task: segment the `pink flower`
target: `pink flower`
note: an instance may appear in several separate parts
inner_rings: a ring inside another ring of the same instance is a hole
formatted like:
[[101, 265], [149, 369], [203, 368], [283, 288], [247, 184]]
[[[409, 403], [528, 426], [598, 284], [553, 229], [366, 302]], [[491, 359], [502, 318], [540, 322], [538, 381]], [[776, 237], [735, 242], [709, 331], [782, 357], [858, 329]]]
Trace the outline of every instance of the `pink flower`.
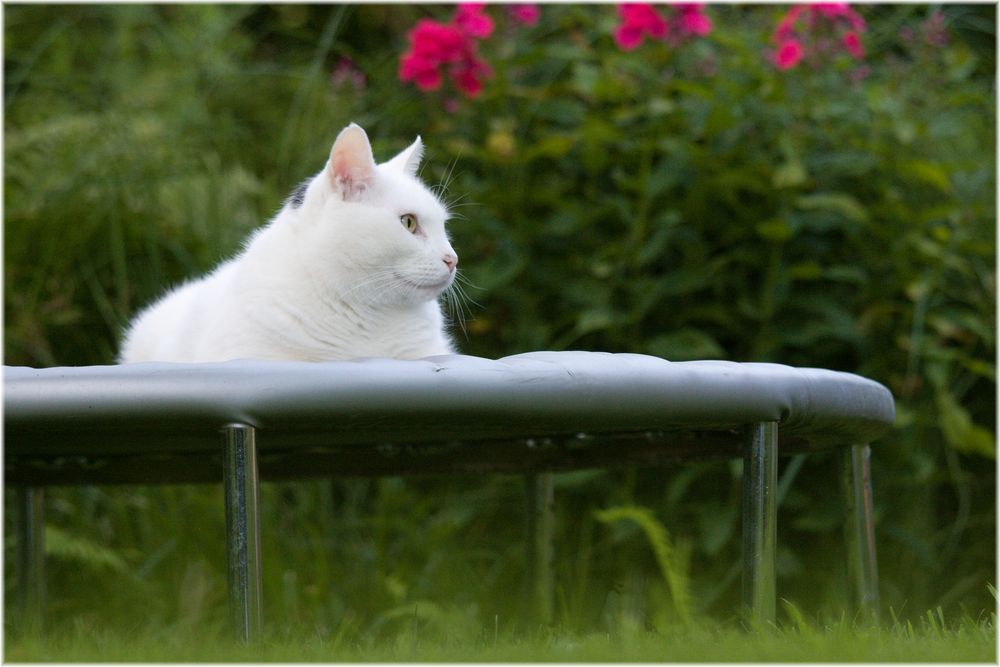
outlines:
[[948, 32], [943, 14], [940, 10], [936, 10], [930, 17], [921, 24], [921, 30], [925, 40], [928, 45], [939, 48], [946, 46], [949, 40]]
[[783, 42], [792, 38], [794, 33], [794, 23], [798, 20], [799, 16], [806, 7], [803, 5], [795, 5], [781, 19], [776, 29], [774, 37], [776, 41]]
[[864, 50], [859, 37], [857, 33], [853, 31], [847, 31], [842, 38], [842, 43], [844, 47], [854, 58], [859, 59], [864, 56]]
[[661, 40], [665, 40], [674, 45], [690, 37], [703, 37], [712, 31], [711, 19], [704, 13], [704, 3], [680, 3], [666, 6], [671, 13], [667, 16], [662, 15], [658, 9], [647, 3], [624, 3], [618, 6], [621, 22], [614, 32], [614, 39], [621, 50], [630, 51], [640, 46], [646, 37]]
[[438, 61], [412, 53], [403, 55], [400, 66], [399, 77], [402, 81], [413, 81], [424, 92], [437, 89], [441, 85], [442, 77], [438, 69]]
[[680, 24], [681, 32], [690, 35], [702, 37], [710, 33], [712, 28], [712, 23], [708, 16], [703, 13], [703, 4], [681, 4], [677, 5], [680, 12]]
[[623, 50], [628, 51], [633, 50], [639, 46], [647, 35], [652, 38], [663, 39], [668, 35], [669, 24], [650, 4], [636, 3], [624, 3], [619, 6], [619, 12], [622, 22], [613, 34], [617, 45]]
[[507, 10], [511, 18], [517, 22], [527, 26], [532, 26], [536, 24], [540, 17], [540, 8], [535, 4], [518, 4], [516, 5], [508, 5]]
[[[426, 92], [440, 89], [446, 72], [455, 86], [467, 96], [472, 97], [481, 92], [484, 79], [492, 75], [490, 66], [480, 59], [476, 52], [475, 33], [482, 34], [486, 29], [486, 23], [478, 20], [477, 16], [487, 19], [490, 33], [493, 28], [492, 20], [481, 14], [481, 6], [461, 5], [452, 23], [444, 24], [428, 19], [421, 19], [409, 33], [410, 48], [400, 59], [399, 80], [413, 83], [421, 90]], [[465, 22], [465, 29], [460, 26], [460, 19]]]
[[812, 3], [814, 4], [792, 6], [779, 21], [771, 38], [777, 45], [778, 49], [774, 56], [774, 63], [779, 69], [786, 70], [796, 66], [807, 55], [815, 60], [839, 47], [856, 59], [864, 57], [864, 49], [860, 36], [867, 28], [864, 20], [848, 3]]
[[834, 22], [842, 19], [845, 22], [855, 31], [865, 31], [865, 23], [862, 17], [853, 10], [848, 3], [814, 3], [808, 7], [813, 11], [829, 21]]
[[483, 86], [482, 79], [492, 75], [492, 70], [488, 64], [483, 61], [472, 60], [463, 63], [453, 71], [453, 80], [457, 88], [471, 98], [477, 96], [482, 90]]
[[331, 81], [335, 88], [349, 84], [357, 89], [365, 88], [366, 80], [364, 73], [356, 67], [351, 59], [345, 56], [341, 58], [331, 75]]
[[811, 3], [811, 7], [813, 11], [827, 18], [833, 19], [842, 15], [848, 10], [848, 5], [845, 3]]
[[863, 65], [853, 69], [850, 75], [851, 82], [856, 85], [860, 84], [864, 80], [871, 74], [871, 68], [867, 65]]
[[488, 37], [492, 34], [494, 27], [493, 19], [484, 13], [485, 5], [478, 3], [460, 3], [457, 7], [453, 22], [456, 26], [470, 36], [481, 39]]
[[452, 25], [442, 24], [429, 19], [421, 19], [409, 34], [411, 45], [411, 53], [426, 59], [438, 62], [454, 62], [460, 59], [469, 46], [469, 41], [462, 31]]
[[619, 48], [624, 51], [630, 51], [635, 49], [642, 43], [644, 33], [642, 29], [632, 25], [622, 24], [614, 31], [614, 39]]
[[795, 66], [802, 58], [804, 54], [804, 50], [800, 42], [794, 39], [790, 39], [780, 45], [775, 57], [775, 63], [778, 68], [782, 70], [786, 70]]

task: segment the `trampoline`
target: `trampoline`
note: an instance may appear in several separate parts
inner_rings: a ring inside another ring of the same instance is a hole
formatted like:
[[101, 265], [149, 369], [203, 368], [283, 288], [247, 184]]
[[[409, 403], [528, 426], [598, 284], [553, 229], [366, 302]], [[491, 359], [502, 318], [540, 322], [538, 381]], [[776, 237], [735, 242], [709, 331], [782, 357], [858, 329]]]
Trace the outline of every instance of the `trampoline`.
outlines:
[[877, 568], [872, 517], [869, 444], [890, 430], [894, 419], [893, 397], [883, 385], [853, 374], [775, 364], [716, 361], [671, 362], [645, 355], [590, 352], [535, 352], [493, 360], [457, 355], [410, 361], [378, 359], [318, 363], [251, 361], [197, 364], [152, 363], [66, 368], [4, 367], [5, 482], [18, 488], [19, 600], [24, 617], [40, 621], [44, 598], [42, 527], [45, 486], [79, 484], [223, 482], [225, 488], [230, 602], [235, 630], [247, 640], [260, 634], [263, 604], [260, 587], [259, 481], [317, 477], [468, 473], [525, 473], [532, 481], [536, 538], [532, 542], [537, 609], [543, 618], [551, 614], [551, 534], [552, 474], [561, 470], [678, 464], [705, 458], [743, 458], [743, 612], [750, 621], [774, 622], [775, 608], [774, 556], [776, 521], [775, 494], [778, 455], [836, 449], [844, 450], [844, 496], [848, 511], [847, 558], [853, 596], [862, 612], [875, 619], [878, 611]]

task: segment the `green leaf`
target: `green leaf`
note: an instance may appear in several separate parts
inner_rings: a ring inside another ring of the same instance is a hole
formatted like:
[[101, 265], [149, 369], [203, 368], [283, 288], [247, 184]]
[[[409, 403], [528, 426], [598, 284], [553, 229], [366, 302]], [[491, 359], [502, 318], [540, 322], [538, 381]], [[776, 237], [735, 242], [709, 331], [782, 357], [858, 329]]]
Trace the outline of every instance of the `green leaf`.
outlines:
[[861, 223], [867, 222], [869, 218], [867, 211], [853, 196], [842, 193], [818, 193], [800, 196], [795, 202], [800, 210], [824, 210], [838, 213], [852, 222]]
[[119, 573], [126, 573], [131, 570], [125, 560], [116, 552], [85, 537], [71, 534], [54, 526], [46, 526], [44, 535], [45, 543], [45, 550], [47, 555], [74, 561], [81, 565], [94, 568], [106, 568]]
[[652, 117], [671, 115], [676, 109], [676, 104], [667, 98], [660, 96], [649, 99], [647, 107], [648, 113]]
[[717, 257], [700, 265], [680, 267], [664, 276], [661, 282], [662, 297], [673, 296], [686, 296], [705, 288], [718, 283], [719, 277], [724, 272], [731, 261], [731, 257]]
[[755, 230], [759, 236], [765, 240], [776, 243], [782, 243], [790, 239], [793, 235], [793, 230], [786, 220], [781, 218], [776, 218], [771, 220], [765, 221], [757, 224]]
[[816, 280], [824, 276], [823, 268], [820, 263], [814, 260], [806, 260], [793, 265], [788, 269], [788, 273], [792, 278], [800, 280]]
[[577, 62], [573, 68], [572, 85], [575, 90], [581, 94], [587, 96], [592, 96], [596, 87], [600, 81], [601, 73], [597, 67], [588, 63], [582, 62]]
[[861, 286], [867, 284], [868, 277], [864, 267], [847, 265], [838, 265], [830, 267], [826, 270], [825, 275], [828, 279], [839, 282], [851, 283]]
[[577, 334], [582, 335], [608, 328], [614, 325], [618, 320], [611, 311], [603, 308], [594, 308], [582, 312], [578, 318], [576, 328]]
[[[668, 225], [658, 225], [653, 233], [645, 242], [640, 249], [638, 255], [638, 259], [640, 267], [645, 267], [662, 256], [668, 244], [675, 237], [674, 224]], [[674, 214], [675, 218], [679, 221], [679, 216], [674, 212], [669, 212]]]
[[722, 549], [728, 542], [737, 524], [737, 511], [734, 505], [717, 502], [709, 502], [699, 506], [697, 513], [697, 521], [702, 537], [702, 547], [705, 553], [712, 557], [717, 556]]
[[926, 184], [932, 185], [941, 192], [947, 194], [952, 191], [951, 181], [948, 173], [940, 164], [926, 160], [913, 160], [906, 164], [904, 168], [916, 179]]
[[693, 328], [684, 328], [671, 333], [659, 335], [647, 341], [644, 347], [645, 353], [671, 360], [721, 359], [726, 357], [725, 352], [715, 339], [703, 331]]
[[948, 391], [942, 389], [937, 392], [937, 400], [940, 417], [940, 428], [948, 444], [957, 451], [968, 454], [976, 454], [992, 459], [996, 459], [996, 443], [995, 434], [983, 427], [974, 424], [968, 411], [956, 401]]
[[996, 372], [995, 365], [987, 361], [973, 358], [966, 358], [962, 357], [959, 361], [966, 369], [976, 374], [988, 379], [992, 382], [996, 382]]
[[772, 175], [772, 183], [775, 188], [790, 188], [802, 185], [808, 181], [808, 173], [804, 165], [798, 160], [786, 162], [776, 168]]
[[893, 131], [898, 141], [905, 145], [911, 144], [917, 136], [917, 126], [911, 120], [905, 119], [901, 119], [893, 124]]
[[554, 134], [550, 134], [536, 142], [530, 149], [525, 152], [525, 161], [529, 161], [540, 157], [561, 158], [570, 152], [577, 143], [575, 139], [566, 135]]

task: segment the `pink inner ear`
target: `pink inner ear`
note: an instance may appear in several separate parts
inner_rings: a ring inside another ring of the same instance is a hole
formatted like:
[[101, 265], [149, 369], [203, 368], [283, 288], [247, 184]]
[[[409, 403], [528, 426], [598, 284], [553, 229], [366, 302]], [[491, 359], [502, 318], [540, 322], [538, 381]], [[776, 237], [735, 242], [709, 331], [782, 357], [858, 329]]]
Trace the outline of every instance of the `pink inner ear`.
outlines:
[[341, 132], [333, 146], [328, 168], [329, 176], [333, 186], [341, 190], [345, 198], [359, 195], [369, 186], [375, 175], [376, 167], [368, 138], [360, 127], [352, 125]]

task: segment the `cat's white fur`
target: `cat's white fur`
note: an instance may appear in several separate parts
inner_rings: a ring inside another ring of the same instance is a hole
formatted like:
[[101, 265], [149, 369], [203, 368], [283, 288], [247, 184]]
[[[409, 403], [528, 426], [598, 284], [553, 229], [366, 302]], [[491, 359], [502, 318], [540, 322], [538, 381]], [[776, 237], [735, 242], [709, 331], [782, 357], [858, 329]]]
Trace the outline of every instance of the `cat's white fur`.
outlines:
[[[424, 151], [420, 138], [387, 163], [375, 165], [367, 134], [353, 123], [335, 139], [327, 165], [308, 184], [301, 202], [289, 200], [275, 218], [249, 238], [242, 252], [202, 278], [181, 285], [138, 315], [126, 332], [119, 358], [122, 363], [146, 361], [207, 362], [242, 358], [319, 361], [366, 357], [417, 358], [454, 352], [437, 298], [452, 285], [458, 258], [446, 234], [447, 209], [415, 175]], [[409, 215], [416, 216], [416, 226], [407, 230]]]

